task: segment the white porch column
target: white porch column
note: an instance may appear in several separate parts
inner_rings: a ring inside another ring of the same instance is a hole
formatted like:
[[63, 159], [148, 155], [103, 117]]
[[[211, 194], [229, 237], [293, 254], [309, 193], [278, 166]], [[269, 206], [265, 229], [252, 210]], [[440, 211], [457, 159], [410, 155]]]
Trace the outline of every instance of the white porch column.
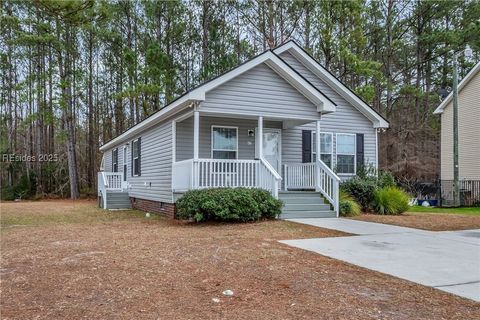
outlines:
[[320, 120], [317, 120], [316, 123], [316, 142], [315, 140], [316, 146], [316, 153], [317, 159], [320, 159], [320, 148], [321, 142], [320, 131], [321, 129], [320, 124]]
[[316, 149], [315, 176], [316, 183], [315, 184], [315, 188], [317, 192], [320, 191], [321, 187], [321, 177], [320, 173], [319, 162], [317, 161], [321, 160], [320, 156], [321, 142], [321, 136], [320, 132], [321, 128], [320, 124], [320, 120], [316, 120], [316, 139], [315, 143], [316, 145]]
[[258, 119], [258, 130], [257, 135], [258, 133], [258, 140], [257, 138], [258, 144], [258, 155], [259, 159], [262, 159], [263, 157], [263, 116], [259, 116]]
[[193, 149], [194, 154], [193, 156], [194, 160], [197, 160], [199, 157], [199, 128], [200, 124], [199, 122], [200, 120], [199, 111], [194, 111], [194, 134], [193, 138], [194, 150]]

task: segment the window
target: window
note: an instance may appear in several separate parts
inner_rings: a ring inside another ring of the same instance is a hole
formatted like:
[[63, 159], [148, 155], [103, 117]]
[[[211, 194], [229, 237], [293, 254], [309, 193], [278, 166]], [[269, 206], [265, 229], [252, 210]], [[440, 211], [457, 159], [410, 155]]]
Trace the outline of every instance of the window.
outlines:
[[133, 140], [132, 143], [132, 175], [135, 176], [140, 176], [140, 152], [141, 144], [140, 137], [139, 139]]
[[127, 146], [126, 144], [123, 148], [123, 170], [124, 178], [123, 176], [124, 181], [127, 181]]
[[228, 127], [212, 126], [212, 159], [236, 159], [238, 150], [238, 128], [234, 127]]
[[[332, 158], [333, 148], [332, 137], [332, 133], [321, 133], [320, 136], [321, 141], [320, 152], [320, 158], [327, 166], [331, 168], [332, 166]], [[316, 133], [312, 131], [312, 161], [315, 162], [316, 160]]]
[[341, 174], [355, 174], [356, 168], [355, 169], [356, 147], [356, 134], [337, 134], [336, 138], [337, 168], [337, 172]]
[[118, 148], [117, 148], [112, 151], [112, 171], [114, 172], [118, 172]]

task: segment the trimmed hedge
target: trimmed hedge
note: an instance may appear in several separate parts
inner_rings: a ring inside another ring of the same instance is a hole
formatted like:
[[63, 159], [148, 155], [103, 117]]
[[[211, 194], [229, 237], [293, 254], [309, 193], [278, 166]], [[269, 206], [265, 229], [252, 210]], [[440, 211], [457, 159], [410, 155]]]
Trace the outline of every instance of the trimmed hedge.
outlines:
[[231, 222], [238, 221], [243, 222], [260, 220], [261, 219], [274, 219], [280, 215], [283, 204], [280, 200], [275, 199], [268, 191], [261, 189], [233, 188], [210, 188], [212, 189], [192, 190], [187, 192], [176, 202], [177, 212], [177, 216], [181, 219], [188, 219], [196, 222], [207, 221], [227, 221]]
[[409, 196], [402, 190], [398, 188], [394, 187], [390, 187], [386, 188], [382, 188], [376, 191], [374, 196], [375, 202], [374, 207], [375, 211], [379, 214], [386, 215], [394, 215], [403, 213], [409, 209]]

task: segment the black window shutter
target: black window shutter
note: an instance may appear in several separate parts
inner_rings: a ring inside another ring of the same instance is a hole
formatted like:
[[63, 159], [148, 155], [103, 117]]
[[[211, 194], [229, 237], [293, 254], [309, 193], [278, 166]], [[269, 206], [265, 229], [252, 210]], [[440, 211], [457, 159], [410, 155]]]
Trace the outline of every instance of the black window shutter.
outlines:
[[141, 137], [139, 137], [138, 140], [138, 176], [142, 175], [141, 174]]
[[364, 165], [364, 134], [356, 134], [356, 160], [357, 170]]
[[312, 160], [312, 137], [311, 130], [302, 130], [302, 162], [305, 163], [310, 163]]
[[112, 167], [112, 172], [114, 172], [114, 168], [115, 156], [115, 149], [113, 149], [112, 152], [112, 159], [111, 163]]
[[134, 143], [132, 139], [131, 144], [131, 171], [130, 169], [132, 178], [134, 175], [134, 164], [133, 166], [134, 160], [133, 156], [134, 154]]

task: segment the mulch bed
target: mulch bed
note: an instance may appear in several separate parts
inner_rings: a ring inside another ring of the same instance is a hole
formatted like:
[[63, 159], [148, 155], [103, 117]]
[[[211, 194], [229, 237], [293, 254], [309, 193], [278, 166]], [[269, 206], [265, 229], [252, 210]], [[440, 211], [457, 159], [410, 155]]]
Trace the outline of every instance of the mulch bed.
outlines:
[[476, 229], [480, 228], [480, 216], [473, 216], [453, 214], [427, 214], [417, 213], [411, 214], [407, 213], [401, 215], [393, 216], [385, 215], [363, 214], [357, 217], [352, 217], [351, 219], [395, 225], [433, 231], [446, 231], [461, 230]]
[[[342, 233], [283, 221], [276, 221], [246, 224], [207, 224], [195, 225], [162, 219], [137, 219], [81, 223], [59, 224], [46, 224], [38, 226], [12, 226], [1, 230], [1, 319], [270, 319], [480, 319], [480, 304], [430, 288], [357, 267], [313, 253], [289, 247], [276, 241], [282, 239], [342, 236]], [[15, 210], [20, 215], [28, 214], [28, 206], [39, 206], [35, 211], [48, 210], [55, 202], [8, 205], [0, 204], [2, 212]], [[223, 296], [222, 292], [228, 288], [234, 292], [232, 297]], [[85, 206], [95, 205], [86, 201]]]

